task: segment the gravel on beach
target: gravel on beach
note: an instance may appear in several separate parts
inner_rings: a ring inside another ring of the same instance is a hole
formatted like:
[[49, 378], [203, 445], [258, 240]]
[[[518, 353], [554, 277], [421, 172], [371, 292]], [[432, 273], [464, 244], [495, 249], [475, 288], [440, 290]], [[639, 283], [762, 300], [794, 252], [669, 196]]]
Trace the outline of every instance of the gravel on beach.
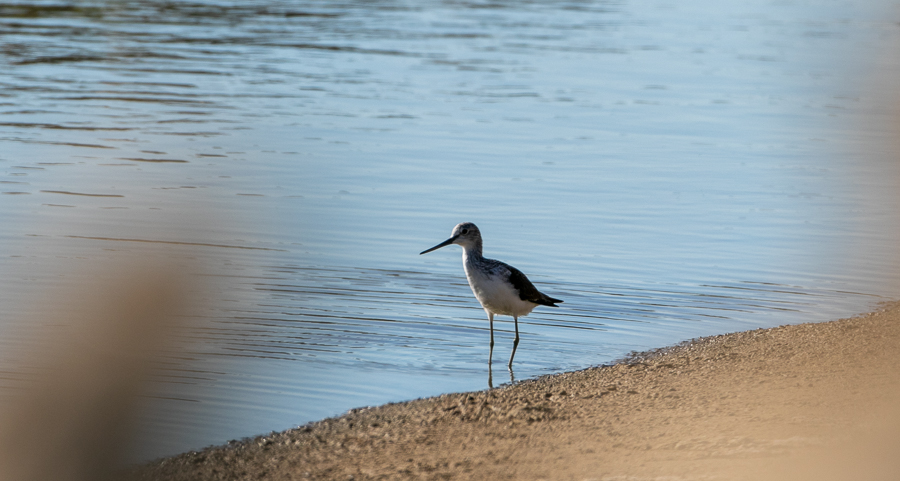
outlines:
[[140, 480], [465, 479], [722, 480], [765, 479], [900, 479], [900, 303], [885, 303], [873, 312], [843, 320], [761, 329], [704, 338], [634, 356], [618, 364], [543, 377], [487, 391], [453, 394], [357, 410], [301, 427], [159, 460], [133, 470], [128, 474]]

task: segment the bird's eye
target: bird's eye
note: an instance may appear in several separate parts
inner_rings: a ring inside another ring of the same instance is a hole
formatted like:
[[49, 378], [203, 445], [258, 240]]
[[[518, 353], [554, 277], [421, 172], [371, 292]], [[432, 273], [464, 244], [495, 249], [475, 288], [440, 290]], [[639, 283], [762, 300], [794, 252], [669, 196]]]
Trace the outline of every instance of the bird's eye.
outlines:
[[464, 235], [468, 234], [468, 229], [462, 229], [461, 234]]

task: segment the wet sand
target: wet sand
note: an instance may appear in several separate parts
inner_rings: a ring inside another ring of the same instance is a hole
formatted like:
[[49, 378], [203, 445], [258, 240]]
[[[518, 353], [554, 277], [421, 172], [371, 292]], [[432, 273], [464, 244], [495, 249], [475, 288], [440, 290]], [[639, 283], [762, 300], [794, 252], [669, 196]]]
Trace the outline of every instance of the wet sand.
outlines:
[[900, 479], [900, 303], [886, 303], [874, 312], [847, 319], [714, 336], [640, 355], [615, 365], [556, 375], [488, 391], [454, 394], [358, 410], [306, 426], [157, 461], [136, 471], [136, 479], [206, 480], [385, 479], [591, 479], [601, 480]]

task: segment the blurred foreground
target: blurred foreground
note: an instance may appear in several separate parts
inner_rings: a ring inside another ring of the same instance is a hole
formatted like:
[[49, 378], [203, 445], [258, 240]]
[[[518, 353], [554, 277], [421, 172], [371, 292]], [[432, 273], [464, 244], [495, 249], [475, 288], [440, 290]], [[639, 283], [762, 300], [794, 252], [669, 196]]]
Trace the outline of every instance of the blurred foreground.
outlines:
[[26, 339], [21, 345], [32, 347], [20, 355], [15, 366], [3, 366], [4, 373], [15, 373], [24, 378], [0, 414], [0, 481], [82, 481], [111, 479], [113, 471], [122, 467], [135, 445], [134, 436], [142, 395], [146, 396], [149, 378], [172, 332], [187, 311], [188, 282], [176, 266], [126, 263], [95, 270], [87, 278], [94, 279], [69, 292], [49, 292], [32, 300], [41, 315], [29, 320], [30, 332], [16, 333]]

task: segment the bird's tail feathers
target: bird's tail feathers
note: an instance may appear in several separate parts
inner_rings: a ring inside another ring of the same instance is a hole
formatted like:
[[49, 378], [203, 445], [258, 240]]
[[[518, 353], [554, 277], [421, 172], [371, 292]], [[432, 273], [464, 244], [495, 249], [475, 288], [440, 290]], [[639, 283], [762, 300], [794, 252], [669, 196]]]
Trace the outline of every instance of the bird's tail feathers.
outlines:
[[543, 294], [540, 300], [539, 304], [552, 307], [560, 307], [555, 304], [557, 303], [561, 303], [565, 301], [557, 299], [548, 296]]

